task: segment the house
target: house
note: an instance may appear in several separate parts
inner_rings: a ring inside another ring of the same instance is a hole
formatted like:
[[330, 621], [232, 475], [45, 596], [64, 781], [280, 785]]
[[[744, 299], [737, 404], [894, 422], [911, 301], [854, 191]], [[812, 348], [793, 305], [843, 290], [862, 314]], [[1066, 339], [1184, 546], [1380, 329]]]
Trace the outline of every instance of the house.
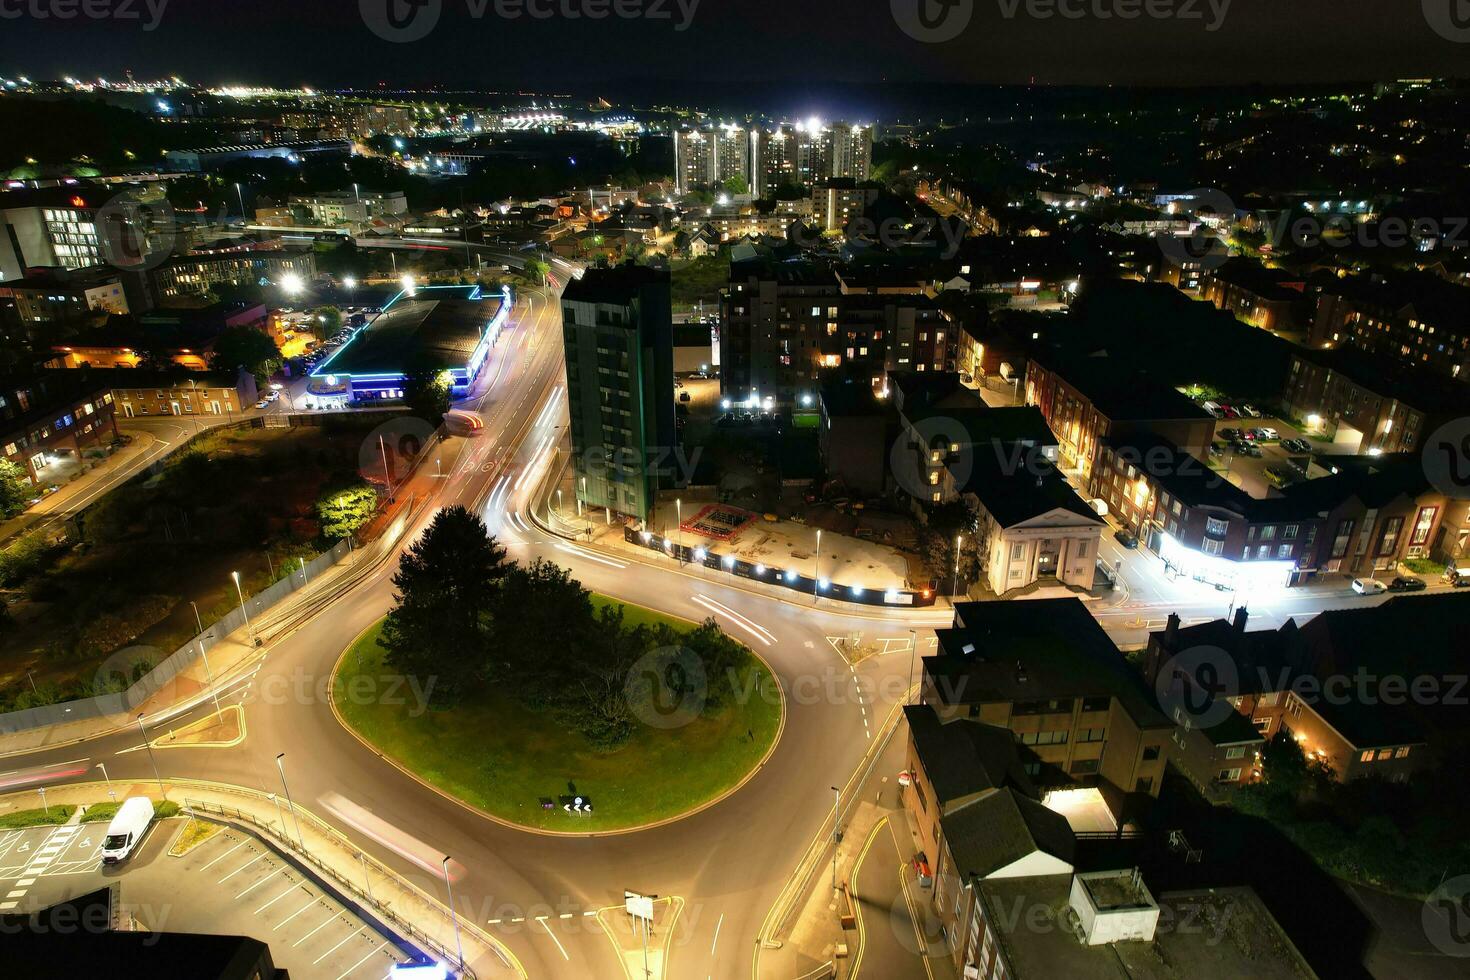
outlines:
[[1305, 325], [1307, 300], [1305, 277], [1269, 268], [1254, 259], [1235, 257], [1216, 268], [1201, 270], [1199, 289], [1200, 296], [1220, 308], [1234, 313], [1239, 319], [1272, 332], [1301, 330]]
[[963, 602], [956, 604], [954, 626], [936, 631], [937, 653], [924, 658], [920, 700], [942, 719], [965, 717], [1010, 730], [1020, 745], [1023, 770], [1044, 791], [1043, 801], [1061, 808], [1074, 803], [1085, 828], [1111, 830], [1159, 792], [1175, 725], [1159, 708], [1139, 676], [1079, 599], [1068, 598], [1002, 602]]
[[974, 495], [980, 520], [976, 538], [987, 545], [983, 562], [988, 587], [998, 596], [1039, 583], [1055, 582], [1084, 591], [1092, 589], [1104, 522], [1060, 476], [1045, 457], [1033, 457], [1014, 466], [981, 454], [974, 473], [965, 485], [965, 493]]

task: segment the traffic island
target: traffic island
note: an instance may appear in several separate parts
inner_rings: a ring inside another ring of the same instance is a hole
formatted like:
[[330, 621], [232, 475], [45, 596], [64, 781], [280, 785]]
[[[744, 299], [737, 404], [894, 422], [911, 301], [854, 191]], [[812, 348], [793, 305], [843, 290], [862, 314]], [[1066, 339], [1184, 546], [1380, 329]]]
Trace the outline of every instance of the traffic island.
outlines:
[[[741, 786], [770, 756], [782, 728], [784, 705], [779, 685], [766, 664], [747, 650], [733, 677], [731, 697], [697, 712], [683, 699], [651, 699], [633, 711], [639, 720], [629, 738], [610, 750], [596, 745], [558, 720], [553, 711], [528, 706], [501, 690], [481, 690], [447, 710], [435, 710], [413, 696], [417, 687], [397, 675], [378, 644], [381, 621], [357, 638], [338, 660], [331, 699], [339, 720], [371, 748], [420, 781], [501, 822], [543, 832], [577, 834], [625, 832], [675, 820], [717, 802]], [[684, 632], [693, 626], [638, 607], [625, 606], [625, 621], [662, 620]], [[636, 686], [644, 672], [661, 670], [666, 663], [641, 664], [619, 688]]]
[[674, 945], [674, 932], [685, 901], [679, 896], [664, 897], [645, 896], [627, 892], [623, 906], [598, 910], [597, 920], [610, 940], [628, 978], [644, 977], [648, 980], [662, 980], [673, 975], [669, 963]]

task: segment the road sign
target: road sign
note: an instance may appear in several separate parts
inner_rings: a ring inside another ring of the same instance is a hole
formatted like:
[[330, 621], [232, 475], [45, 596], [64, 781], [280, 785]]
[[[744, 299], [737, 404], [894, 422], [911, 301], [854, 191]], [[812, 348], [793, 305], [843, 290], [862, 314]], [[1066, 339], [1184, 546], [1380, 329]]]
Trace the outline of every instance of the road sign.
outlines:
[[630, 891], [625, 890], [625, 909], [630, 916], [651, 922], [654, 916], [654, 896], [646, 896]]
[[579, 813], [591, 813], [593, 809], [593, 805], [589, 798], [582, 796], [563, 796], [561, 799], [563, 809], [568, 812]]

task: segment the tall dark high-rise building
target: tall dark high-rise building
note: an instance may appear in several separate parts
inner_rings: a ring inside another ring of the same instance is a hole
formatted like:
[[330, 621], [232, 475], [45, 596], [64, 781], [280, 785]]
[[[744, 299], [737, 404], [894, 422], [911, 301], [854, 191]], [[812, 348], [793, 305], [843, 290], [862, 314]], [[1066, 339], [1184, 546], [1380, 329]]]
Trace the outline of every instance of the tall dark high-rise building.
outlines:
[[608, 269], [591, 269], [570, 283], [562, 296], [565, 356], [576, 496], [583, 504], [648, 520], [658, 488], [673, 475], [672, 453], [676, 445], [670, 274], [631, 263]]

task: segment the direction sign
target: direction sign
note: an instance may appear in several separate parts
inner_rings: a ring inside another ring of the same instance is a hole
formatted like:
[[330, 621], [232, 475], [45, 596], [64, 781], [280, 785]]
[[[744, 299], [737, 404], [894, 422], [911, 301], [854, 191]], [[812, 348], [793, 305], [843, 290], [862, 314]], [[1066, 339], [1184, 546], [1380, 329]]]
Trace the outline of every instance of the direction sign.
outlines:
[[651, 922], [654, 916], [654, 896], [646, 896], [630, 891], [625, 890], [625, 909], [630, 916]]

